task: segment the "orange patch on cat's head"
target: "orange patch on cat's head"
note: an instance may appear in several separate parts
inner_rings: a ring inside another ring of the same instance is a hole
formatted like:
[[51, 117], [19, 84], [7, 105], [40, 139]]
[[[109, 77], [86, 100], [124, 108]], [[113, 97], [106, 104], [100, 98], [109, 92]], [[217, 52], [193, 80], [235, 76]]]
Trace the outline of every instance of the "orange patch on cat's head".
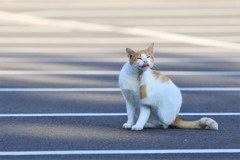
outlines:
[[143, 54], [144, 52], [148, 58], [148, 56], [151, 57], [153, 60], [154, 58], [154, 54], [150, 51], [147, 49], [143, 50]]
[[136, 51], [131, 50], [133, 49], [127, 48], [126, 47], [126, 51], [129, 58], [130, 63], [132, 64], [137, 61], [137, 59], [141, 57], [141, 54], [144, 52], [142, 50]]
[[138, 58], [141, 58], [142, 51], [140, 50], [141, 51], [137, 51], [133, 54], [135, 55], [131, 55], [133, 56], [129, 59], [131, 64], [132, 64], [138, 60]]

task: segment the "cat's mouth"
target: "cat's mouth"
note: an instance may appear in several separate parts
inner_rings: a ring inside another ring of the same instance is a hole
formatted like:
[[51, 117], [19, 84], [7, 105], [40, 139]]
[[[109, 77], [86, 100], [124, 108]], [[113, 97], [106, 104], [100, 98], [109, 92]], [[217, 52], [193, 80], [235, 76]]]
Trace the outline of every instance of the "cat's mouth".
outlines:
[[148, 67], [149, 67], [149, 64], [143, 64], [141, 67], [143, 68]]
[[144, 61], [143, 65], [140, 67], [144, 68], [149, 66], [149, 63], [146, 61]]

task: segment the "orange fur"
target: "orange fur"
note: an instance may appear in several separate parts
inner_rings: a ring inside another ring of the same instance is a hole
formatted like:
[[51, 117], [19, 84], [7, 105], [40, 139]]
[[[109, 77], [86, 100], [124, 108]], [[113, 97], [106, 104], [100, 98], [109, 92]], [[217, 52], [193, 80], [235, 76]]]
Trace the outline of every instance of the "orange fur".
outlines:
[[177, 116], [175, 120], [172, 124], [174, 126], [180, 128], [202, 128], [200, 125], [200, 120], [194, 121], [185, 121], [179, 118], [181, 117]]
[[164, 75], [160, 77], [162, 83], [163, 81], [163, 83], [167, 83], [171, 80], [170, 79], [168, 76]]
[[143, 50], [143, 51], [146, 55], [152, 57], [150, 58], [154, 59], [154, 57], [153, 53], [146, 49], [147, 50]]
[[137, 62], [137, 59], [141, 56], [142, 52], [143, 51], [136, 51], [132, 57], [130, 59], [130, 63], [133, 64], [136, 60]]
[[152, 72], [156, 78], [157, 80], [159, 78], [161, 74], [160, 71], [152, 70]]
[[159, 77], [162, 83], [166, 83], [170, 82], [170, 78], [168, 76], [164, 75], [162, 75], [160, 71], [152, 70], [152, 72], [156, 78], [157, 79], [159, 79]]
[[143, 99], [147, 97], [146, 86], [147, 85], [141, 85], [140, 88], [140, 99]]

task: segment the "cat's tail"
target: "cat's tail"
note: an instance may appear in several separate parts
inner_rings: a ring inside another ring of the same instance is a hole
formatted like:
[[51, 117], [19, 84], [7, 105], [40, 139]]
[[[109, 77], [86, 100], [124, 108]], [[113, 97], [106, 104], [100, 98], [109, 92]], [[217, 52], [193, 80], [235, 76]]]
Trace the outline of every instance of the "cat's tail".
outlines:
[[218, 123], [214, 120], [213, 119], [204, 117], [199, 120], [193, 121], [186, 121], [179, 118], [181, 117], [177, 116], [175, 120], [171, 125], [179, 128], [192, 128], [207, 129], [218, 130]]

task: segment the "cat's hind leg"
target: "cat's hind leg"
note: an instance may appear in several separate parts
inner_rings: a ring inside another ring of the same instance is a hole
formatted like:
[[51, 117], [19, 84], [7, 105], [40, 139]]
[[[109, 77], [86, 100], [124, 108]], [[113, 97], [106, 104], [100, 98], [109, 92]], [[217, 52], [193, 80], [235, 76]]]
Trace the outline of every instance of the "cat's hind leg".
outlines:
[[161, 105], [161, 108], [158, 109], [157, 112], [158, 117], [160, 121], [165, 129], [169, 127], [168, 126], [172, 124], [172, 123], [175, 119], [179, 111], [178, 111], [180, 107], [177, 107], [176, 104], [174, 104], [168, 101], [164, 101]]
[[150, 116], [147, 122], [144, 127], [145, 128], [154, 129], [159, 128], [163, 128], [162, 122], [161, 124], [159, 120], [159, 119], [156, 113], [156, 109], [155, 111], [152, 107], [151, 110], [152, 108]]
[[167, 129], [168, 127], [168, 125], [163, 125], [159, 123], [151, 123], [147, 122], [144, 127], [144, 128], [153, 129], [162, 128]]

